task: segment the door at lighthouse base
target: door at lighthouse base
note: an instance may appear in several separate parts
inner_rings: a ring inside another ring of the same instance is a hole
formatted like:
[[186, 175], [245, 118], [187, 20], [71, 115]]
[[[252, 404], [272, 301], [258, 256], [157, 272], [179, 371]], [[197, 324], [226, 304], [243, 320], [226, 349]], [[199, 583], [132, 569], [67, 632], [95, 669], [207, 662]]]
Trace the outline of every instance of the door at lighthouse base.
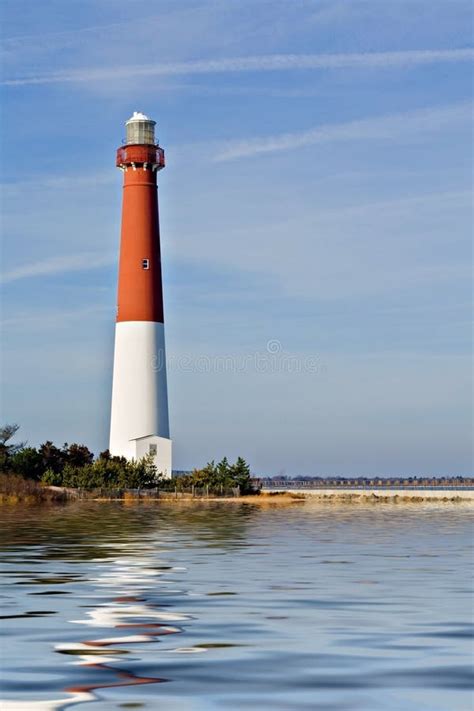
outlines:
[[130, 440], [135, 447], [134, 458], [138, 460], [148, 455], [152, 456], [158, 475], [162, 475], [165, 478], [171, 478], [172, 472], [172, 440], [154, 435], [150, 435]]

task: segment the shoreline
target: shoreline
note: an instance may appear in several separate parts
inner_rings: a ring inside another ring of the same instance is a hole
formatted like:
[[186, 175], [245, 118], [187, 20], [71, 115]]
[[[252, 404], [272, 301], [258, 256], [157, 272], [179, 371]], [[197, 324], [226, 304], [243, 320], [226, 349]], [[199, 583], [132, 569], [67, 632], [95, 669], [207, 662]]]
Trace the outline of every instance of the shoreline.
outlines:
[[412, 491], [397, 491], [311, 490], [263, 491], [259, 494], [230, 497], [222, 496], [195, 496], [187, 493], [161, 492], [157, 495], [144, 492], [126, 492], [119, 496], [98, 495], [93, 492], [80, 492], [74, 489], [62, 490], [58, 487], [47, 487], [59, 496], [50, 499], [40, 500], [27, 496], [23, 498], [17, 496], [0, 495], [0, 505], [14, 506], [19, 505], [44, 505], [48, 507], [83, 502], [108, 503], [116, 502], [127, 505], [145, 504], [150, 506], [164, 504], [191, 506], [206, 504], [243, 504], [261, 507], [270, 506], [292, 506], [296, 504], [316, 503], [321, 504], [396, 504], [418, 504], [429, 503], [470, 504], [474, 506], [474, 491], [445, 490], [416, 492]]
[[325, 500], [334, 499], [349, 501], [430, 501], [474, 501], [474, 490], [462, 489], [412, 489], [354, 489], [341, 487], [340, 489], [333, 488], [319, 489], [288, 489], [284, 491], [262, 491], [262, 495], [290, 495], [307, 499]]

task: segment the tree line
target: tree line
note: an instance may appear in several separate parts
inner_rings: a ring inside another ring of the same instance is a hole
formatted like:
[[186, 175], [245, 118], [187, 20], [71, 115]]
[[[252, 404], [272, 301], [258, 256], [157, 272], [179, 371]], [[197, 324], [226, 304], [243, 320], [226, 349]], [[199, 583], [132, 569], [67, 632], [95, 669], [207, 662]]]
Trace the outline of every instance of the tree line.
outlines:
[[163, 478], [157, 470], [152, 457], [147, 456], [139, 460], [130, 461], [123, 457], [111, 455], [108, 450], [103, 451], [96, 458], [86, 445], [74, 443], [58, 447], [48, 440], [37, 448], [29, 446], [24, 442], [12, 442], [19, 430], [19, 426], [15, 424], [0, 427], [0, 474], [10, 476], [9, 486], [12, 486], [11, 476], [19, 477], [45, 485], [89, 490], [100, 489], [114, 490], [133, 489], [155, 489], [174, 491], [203, 490], [210, 494], [227, 493], [231, 490], [244, 494], [256, 493], [252, 480], [249, 466], [240, 456], [234, 464], [230, 464], [226, 458], [216, 464], [212, 461], [203, 468], [194, 470], [189, 474], [167, 479]]
[[219, 463], [212, 461], [201, 469], [196, 469], [187, 474], [183, 474], [165, 482], [170, 490], [183, 491], [196, 490], [216, 494], [232, 493], [236, 490], [242, 495], [250, 495], [258, 492], [258, 488], [252, 478], [249, 466], [241, 456], [232, 465], [225, 456]]

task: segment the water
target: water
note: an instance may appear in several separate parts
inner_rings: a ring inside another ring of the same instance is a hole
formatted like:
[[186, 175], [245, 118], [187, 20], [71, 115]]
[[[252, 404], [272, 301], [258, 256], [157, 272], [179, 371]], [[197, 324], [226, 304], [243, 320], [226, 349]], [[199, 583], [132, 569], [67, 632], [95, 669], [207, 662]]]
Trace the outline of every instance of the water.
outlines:
[[434, 711], [465, 711], [472, 706], [470, 667], [472, 650], [471, 511], [465, 504], [299, 504], [270, 507], [224, 503], [123, 505], [84, 503], [48, 508], [3, 508], [1, 567], [3, 573], [1, 642], [3, 711], [14, 709], [163, 709], [173, 711], [281, 709]]

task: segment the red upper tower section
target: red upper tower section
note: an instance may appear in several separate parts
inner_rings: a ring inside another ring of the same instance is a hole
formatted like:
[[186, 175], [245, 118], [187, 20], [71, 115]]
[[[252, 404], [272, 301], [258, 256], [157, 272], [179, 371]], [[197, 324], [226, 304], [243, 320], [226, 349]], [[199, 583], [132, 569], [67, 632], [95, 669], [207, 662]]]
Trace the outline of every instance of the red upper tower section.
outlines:
[[117, 150], [116, 165], [124, 171], [124, 184], [118, 288], [117, 321], [150, 321], [164, 323], [163, 309], [162, 280], [157, 187], [157, 172], [165, 166], [164, 150], [155, 143], [154, 130], [155, 123], [146, 116], [136, 112], [126, 123], [127, 134], [126, 144]]

